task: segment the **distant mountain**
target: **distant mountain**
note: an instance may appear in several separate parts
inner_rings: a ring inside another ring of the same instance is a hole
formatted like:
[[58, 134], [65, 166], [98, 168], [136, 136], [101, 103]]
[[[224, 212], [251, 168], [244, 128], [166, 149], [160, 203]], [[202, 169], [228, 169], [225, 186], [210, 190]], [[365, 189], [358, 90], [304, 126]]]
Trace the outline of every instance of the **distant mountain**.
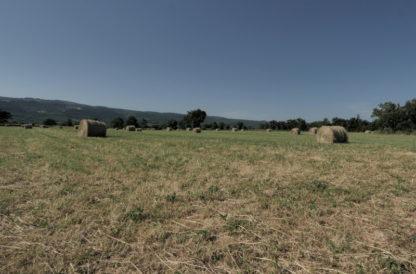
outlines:
[[[150, 124], [163, 124], [170, 120], [181, 120], [184, 114], [172, 113], [166, 113], [147, 111], [139, 111], [106, 107], [100, 106], [91, 106], [67, 101], [57, 100], [47, 100], [35, 98], [18, 98], [0, 97], [0, 109], [10, 112], [13, 116], [12, 120], [19, 122], [35, 123], [39, 123], [48, 118], [54, 119], [58, 121], [64, 121], [70, 118], [74, 120], [80, 120], [86, 118], [96, 118], [107, 123], [114, 117], [119, 116], [126, 119], [129, 115], [133, 115], [139, 119], [144, 119], [148, 120]], [[222, 117], [212, 116], [207, 116], [205, 123], [219, 122], [223, 122], [230, 125], [235, 125], [239, 120], [247, 126], [257, 128], [262, 121], [247, 120], [239, 119], [230, 119]]]

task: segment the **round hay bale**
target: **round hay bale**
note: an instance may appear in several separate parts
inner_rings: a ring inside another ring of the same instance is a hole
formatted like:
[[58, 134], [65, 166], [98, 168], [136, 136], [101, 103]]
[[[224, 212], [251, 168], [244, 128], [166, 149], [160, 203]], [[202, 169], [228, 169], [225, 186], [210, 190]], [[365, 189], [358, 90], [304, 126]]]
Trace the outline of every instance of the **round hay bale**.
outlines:
[[106, 137], [106, 127], [105, 123], [99, 121], [84, 119], [80, 121], [78, 136], [92, 137]]
[[172, 131], [172, 128], [170, 127], [168, 127], [167, 126], [166, 131]]
[[48, 126], [46, 125], [40, 125], [40, 128], [48, 128]]
[[201, 128], [194, 128], [193, 131], [195, 133], [201, 133], [201, 131], [202, 133]]
[[300, 129], [298, 128], [292, 128], [291, 130], [291, 134], [298, 135], [302, 134], [301, 133]]
[[316, 135], [316, 136], [318, 143], [347, 143], [348, 141], [348, 136], [347, 132], [345, 128], [341, 126], [323, 126], [321, 127], [320, 127]]
[[135, 131], [136, 129], [134, 125], [128, 125], [130, 126], [126, 126], [125, 130], [128, 131]]
[[309, 133], [314, 135], [317, 134], [318, 128], [317, 127], [313, 127], [309, 129]]
[[135, 128], [136, 132], [141, 132], [142, 130], [142, 128], [136, 128], [136, 130]]
[[217, 128], [216, 130], [215, 128], [215, 131], [219, 131], [221, 130]]
[[365, 132], [363, 133], [368, 134], [373, 134], [374, 132], [370, 130], [365, 130]]
[[265, 130], [268, 132], [272, 132], [272, 129], [269, 128]]
[[30, 124], [25, 124], [21, 126], [24, 128], [27, 129], [32, 129], [32, 125]]
[[238, 128], [232, 128], [232, 132], [238, 132], [239, 131]]
[[189, 127], [185, 129], [187, 130], [185, 131], [189, 131], [193, 130]]

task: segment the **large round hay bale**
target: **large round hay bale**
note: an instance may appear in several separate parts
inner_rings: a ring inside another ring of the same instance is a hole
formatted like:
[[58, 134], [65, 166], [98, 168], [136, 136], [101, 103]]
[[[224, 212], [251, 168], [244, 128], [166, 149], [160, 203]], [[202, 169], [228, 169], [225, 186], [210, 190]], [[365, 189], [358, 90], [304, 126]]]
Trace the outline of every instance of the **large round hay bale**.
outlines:
[[78, 136], [92, 137], [106, 137], [106, 127], [105, 123], [99, 121], [84, 119], [80, 121]]
[[166, 131], [172, 131], [172, 128], [170, 127], [168, 127], [167, 126]]
[[125, 127], [125, 130], [128, 131], [135, 131], [136, 129], [134, 125], [129, 125]]
[[373, 134], [374, 132], [370, 130], [365, 130], [365, 132], [363, 133], [368, 134]]
[[341, 126], [323, 126], [319, 128], [319, 129], [316, 136], [317, 138], [318, 143], [347, 143], [348, 141], [348, 136], [347, 132], [345, 128]]
[[201, 133], [201, 131], [202, 133], [201, 128], [194, 128], [193, 131], [195, 133]]
[[40, 125], [40, 128], [48, 128], [48, 126], [46, 125]]
[[220, 129], [218, 128], [216, 129], [214, 130], [216, 131], [220, 131]]
[[265, 130], [268, 132], [272, 132], [272, 129], [269, 128]]
[[232, 128], [232, 132], [238, 132], [240, 130], [237, 128]]
[[292, 128], [291, 130], [291, 134], [298, 135], [302, 134], [301, 133], [300, 129], [298, 128]]
[[189, 131], [193, 130], [189, 127], [185, 129], [187, 130], [185, 131]]
[[309, 133], [311, 134], [315, 134], [313, 135], [317, 134], [318, 128], [317, 127], [313, 127], [309, 129]]
[[141, 132], [142, 130], [142, 128], [136, 128], [136, 130], [135, 128], [136, 132]]

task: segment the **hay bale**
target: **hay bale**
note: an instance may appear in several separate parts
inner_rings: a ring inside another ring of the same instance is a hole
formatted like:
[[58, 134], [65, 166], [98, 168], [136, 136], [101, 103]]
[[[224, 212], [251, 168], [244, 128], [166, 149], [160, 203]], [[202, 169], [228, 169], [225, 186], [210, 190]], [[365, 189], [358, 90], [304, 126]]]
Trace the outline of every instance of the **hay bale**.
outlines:
[[32, 125], [30, 124], [25, 124], [21, 126], [24, 128], [27, 129], [32, 129]]
[[167, 126], [166, 131], [172, 131], [172, 128], [170, 127], [168, 127]]
[[189, 131], [193, 130], [189, 127], [185, 129], [187, 130], [185, 131]]
[[92, 137], [106, 137], [106, 127], [105, 123], [99, 121], [84, 119], [80, 121], [78, 136]]
[[313, 127], [309, 129], [309, 133], [314, 135], [317, 134], [318, 128], [317, 127]]
[[128, 131], [135, 131], [136, 129], [134, 125], [129, 125], [125, 127], [125, 130]]
[[238, 132], [240, 130], [237, 128], [232, 128], [232, 130], [231, 128], [232, 132]]
[[298, 135], [302, 134], [301, 133], [300, 129], [298, 128], [292, 128], [291, 130], [291, 134]]
[[195, 133], [201, 133], [202, 132], [201, 128], [194, 128], [193, 131]]
[[370, 130], [365, 130], [365, 132], [363, 133], [368, 134], [373, 134], [374, 132]]
[[215, 128], [215, 131], [219, 131], [221, 130], [217, 128], [216, 130]]
[[44, 125], [40, 125], [40, 128], [48, 128], [48, 126]]
[[136, 132], [141, 132], [142, 130], [142, 128], [136, 128], [136, 130], [135, 128]]
[[272, 132], [272, 129], [269, 128], [265, 130], [268, 132]]
[[348, 136], [347, 132], [345, 128], [341, 126], [324, 126], [320, 127], [316, 135], [318, 143], [347, 143], [348, 141]]

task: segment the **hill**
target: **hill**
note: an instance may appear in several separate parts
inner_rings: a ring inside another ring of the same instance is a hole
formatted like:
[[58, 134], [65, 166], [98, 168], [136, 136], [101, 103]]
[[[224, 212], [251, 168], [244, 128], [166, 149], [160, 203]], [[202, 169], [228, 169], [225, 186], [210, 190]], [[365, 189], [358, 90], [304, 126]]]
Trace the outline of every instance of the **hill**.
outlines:
[[[105, 122], [110, 123], [111, 119], [117, 116], [124, 118], [133, 115], [140, 119], [144, 119], [148, 120], [150, 124], [163, 124], [170, 120], [181, 120], [184, 114], [174, 113], [165, 113], [149, 111], [142, 111], [113, 108], [101, 106], [93, 106], [66, 101], [58, 100], [47, 100], [35, 98], [20, 98], [0, 97], [0, 109], [8, 111], [13, 114], [13, 120], [18, 122], [39, 123], [48, 118], [54, 119], [58, 121], [63, 121], [69, 118], [76, 120], [87, 118], [96, 118]], [[215, 116], [207, 116], [205, 123], [218, 122], [223, 122], [227, 124], [233, 125], [239, 121], [243, 121], [246, 126], [257, 128], [261, 121], [245, 120], [241, 119], [231, 119]]]

